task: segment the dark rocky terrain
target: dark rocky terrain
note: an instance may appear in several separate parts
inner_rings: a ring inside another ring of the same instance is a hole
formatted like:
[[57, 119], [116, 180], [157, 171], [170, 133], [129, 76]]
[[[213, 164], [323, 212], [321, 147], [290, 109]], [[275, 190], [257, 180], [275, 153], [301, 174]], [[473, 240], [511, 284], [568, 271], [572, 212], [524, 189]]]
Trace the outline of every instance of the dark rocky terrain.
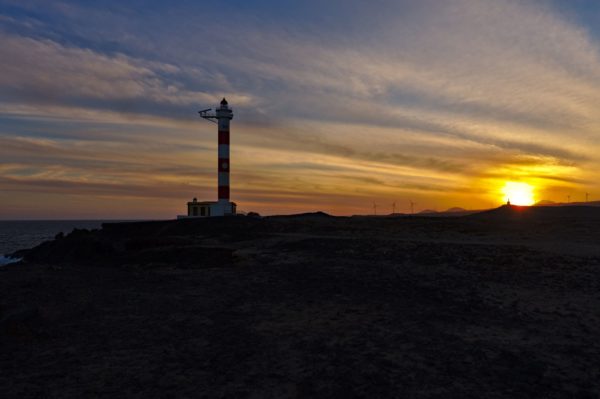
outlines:
[[262, 218], [240, 217], [104, 225], [103, 230], [77, 231], [18, 254], [24, 262], [0, 268], [0, 395], [4, 398], [126, 397], [143, 398], [322, 398], [600, 398], [600, 207], [505, 208], [463, 217], [332, 217], [322, 214]]

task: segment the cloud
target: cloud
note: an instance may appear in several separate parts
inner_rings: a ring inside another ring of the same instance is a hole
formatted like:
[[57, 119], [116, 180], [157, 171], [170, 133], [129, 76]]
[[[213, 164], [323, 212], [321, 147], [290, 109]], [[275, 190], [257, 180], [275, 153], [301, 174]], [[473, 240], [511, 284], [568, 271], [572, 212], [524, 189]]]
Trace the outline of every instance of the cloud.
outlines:
[[[131, 109], [137, 108], [137, 101], [141, 104], [140, 110], [148, 112], [152, 110], [152, 106], [195, 106], [199, 104], [216, 102], [220, 95], [206, 91], [186, 89], [177, 78], [184, 73], [174, 64], [138, 59], [122, 54], [105, 55], [86, 49], [65, 46], [50, 40], [15, 36], [0, 32], [0, 39], [4, 45], [0, 51], [4, 61], [0, 66], [0, 87], [12, 101], [24, 100], [29, 104], [48, 104], [52, 105], [88, 103], [99, 108], [112, 108], [118, 110], [128, 104]], [[250, 97], [242, 93], [231, 94], [233, 101], [243, 104], [249, 101]]]

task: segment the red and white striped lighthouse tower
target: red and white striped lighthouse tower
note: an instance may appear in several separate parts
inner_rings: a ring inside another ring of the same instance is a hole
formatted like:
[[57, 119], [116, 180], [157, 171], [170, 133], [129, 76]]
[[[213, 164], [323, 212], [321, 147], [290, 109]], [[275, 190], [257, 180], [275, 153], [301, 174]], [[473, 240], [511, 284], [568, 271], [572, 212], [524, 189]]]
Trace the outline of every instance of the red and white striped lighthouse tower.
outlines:
[[223, 216], [236, 214], [236, 204], [230, 201], [230, 122], [233, 118], [233, 112], [229, 107], [225, 97], [213, 114], [209, 108], [198, 112], [201, 117], [210, 121], [217, 123], [218, 127], [218, 201], [199, 201], [195, 198], [190, 202], [188, 202], [188, 215], [177, 218], [198, 217]]
[[218, 125], [218, 201], [224, 205], [229, 203], [230, 199], [230, 122], [233, 117], [232, 110], [228, 107], [228, 103], [224, 97], [216, 111], [216, 117]]

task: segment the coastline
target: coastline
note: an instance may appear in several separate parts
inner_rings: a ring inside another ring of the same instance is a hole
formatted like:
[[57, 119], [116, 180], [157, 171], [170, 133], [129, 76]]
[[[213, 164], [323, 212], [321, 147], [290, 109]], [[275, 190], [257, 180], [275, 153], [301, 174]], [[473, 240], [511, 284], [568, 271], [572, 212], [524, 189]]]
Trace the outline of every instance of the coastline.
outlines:
[[15, 263], [17, 263], [23, 259], [21, 258], [15, 258], [8, 256], [4, 255], [0, 255], [0, 267]]

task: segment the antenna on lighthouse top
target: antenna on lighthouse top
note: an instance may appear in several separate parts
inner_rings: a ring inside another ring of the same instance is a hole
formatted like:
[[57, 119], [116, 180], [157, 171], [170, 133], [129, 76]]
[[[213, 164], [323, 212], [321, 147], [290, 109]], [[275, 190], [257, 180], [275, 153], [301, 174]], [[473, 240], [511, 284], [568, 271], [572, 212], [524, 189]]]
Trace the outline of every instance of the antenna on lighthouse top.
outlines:
[[218, 122], [213, 119], [216, 119], [216, 114], [210, 113], [208, 113], [212, 110], [210, 108], [208, 109], [198, 111], [200, 116], [201, 117], [211, 122], [216, 123]]

